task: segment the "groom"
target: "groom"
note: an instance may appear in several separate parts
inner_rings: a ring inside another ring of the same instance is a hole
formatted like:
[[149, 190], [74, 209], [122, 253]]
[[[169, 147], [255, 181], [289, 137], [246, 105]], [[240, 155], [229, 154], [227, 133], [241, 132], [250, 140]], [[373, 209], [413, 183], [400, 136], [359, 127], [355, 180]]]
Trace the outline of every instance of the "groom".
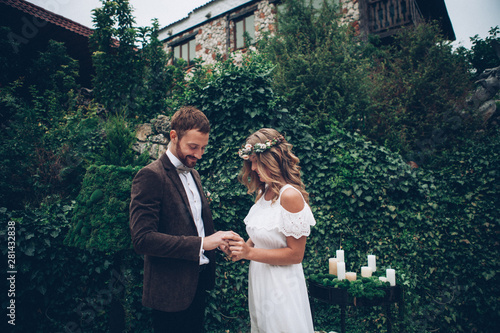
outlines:
[[227, 243], [223, 238], [231, 238], [232, 232], [215, 232], [211, 214], [207, 200], [203, 192], [200, 177], [197, 171], [192, 169], [203, 155], [209, 139], [210, 125], [205, 115], [195, 107], [181, 107], [171, 118], [170, 143], [167, 152], [157, 160], [140, 170], [134, 178], [131, 191], [130, 216], [130, 227], [133, 245], [137, 253], [144, 255], [143, 305], [152, 309], [154, 333], [175, 332], [195, 333], [203, 331], [206, 290], [213, 289], [215, 282], [215, 255], [214, 250], [219, 247], [226, 252]]

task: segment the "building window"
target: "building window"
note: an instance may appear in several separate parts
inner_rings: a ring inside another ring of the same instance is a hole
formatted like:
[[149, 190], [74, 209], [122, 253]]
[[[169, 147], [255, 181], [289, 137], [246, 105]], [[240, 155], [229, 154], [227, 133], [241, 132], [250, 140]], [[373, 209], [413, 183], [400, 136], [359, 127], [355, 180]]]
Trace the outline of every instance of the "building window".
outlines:
[[172, 49], [174, 50], [174, 62], [178, 59], [183, 59], [187, 62], [188, 66], [192, 66], [193, 65], [193, 61], [196, 57], [196, 39], [192, 38], [188, 40], [184, 40], [180, 43], [178, 43], [174, 45], [172, 45]]
[[254, 17], [253, 13], [240, 19], [234, 21], [235, 27], [235, 49], [240, 49], [245, 47], [245, 37], [251, 38], [250, 39], [249, 43], [253, 43], [255, 39], [255, 28]]

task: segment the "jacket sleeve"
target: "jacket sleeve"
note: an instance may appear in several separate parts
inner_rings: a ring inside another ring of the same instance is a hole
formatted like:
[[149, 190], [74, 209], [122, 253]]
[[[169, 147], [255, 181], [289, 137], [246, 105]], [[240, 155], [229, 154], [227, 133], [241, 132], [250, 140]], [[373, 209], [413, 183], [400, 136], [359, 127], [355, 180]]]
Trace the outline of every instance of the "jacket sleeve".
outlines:
[[[195, 261], [199, 261], [201, 243], [202, 239], [197, 236], [171, 235], [157, 231], [162, 213], [162, 202], [165, 195], [165, 189], [164, 182], [159, 173], [150, 168], [143, 168], [138, 172], [133, 181], [131, 192], [130, 215], [130, 228], [133, 246], [137, 253], [146, 255]], [[173, 220], [166, 223], [176, 223]]]

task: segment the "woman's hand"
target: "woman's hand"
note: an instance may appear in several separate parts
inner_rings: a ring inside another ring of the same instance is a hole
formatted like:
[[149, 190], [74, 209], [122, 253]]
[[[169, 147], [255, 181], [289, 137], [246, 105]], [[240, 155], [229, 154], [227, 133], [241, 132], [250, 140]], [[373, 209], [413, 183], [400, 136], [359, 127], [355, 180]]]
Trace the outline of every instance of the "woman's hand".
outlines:
[[233, 239], [229, 240], [229, 246], [231, 254], [231, 258], [233, 261], [237, 261], [243, 259], [248, 259], [250, 253], [253, 247], [253, 243], [250, 238], [246, 243], [243, 238], [239, 237], [238, 239]]
[[226, 254], [226, 256], [230, 257], [231, 256], [231, 252], [229, 248], [229, 245], [225, 244], [224, 245], [220, 245], [218, 246], [219, 250], [220, 250]]

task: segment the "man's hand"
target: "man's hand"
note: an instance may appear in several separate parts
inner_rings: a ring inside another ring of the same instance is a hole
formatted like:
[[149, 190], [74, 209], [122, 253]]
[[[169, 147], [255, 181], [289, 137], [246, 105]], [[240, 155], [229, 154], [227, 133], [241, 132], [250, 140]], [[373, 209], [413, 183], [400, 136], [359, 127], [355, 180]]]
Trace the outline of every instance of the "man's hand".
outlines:
[[204, 238], [203, 243], [203, 250], [207, 251], [212, 250], [218, 247], [225, 253], [229, 255], [229, 246], [228, 239], [238, 239], [240, 236], [232, 231], [219, 231]]

